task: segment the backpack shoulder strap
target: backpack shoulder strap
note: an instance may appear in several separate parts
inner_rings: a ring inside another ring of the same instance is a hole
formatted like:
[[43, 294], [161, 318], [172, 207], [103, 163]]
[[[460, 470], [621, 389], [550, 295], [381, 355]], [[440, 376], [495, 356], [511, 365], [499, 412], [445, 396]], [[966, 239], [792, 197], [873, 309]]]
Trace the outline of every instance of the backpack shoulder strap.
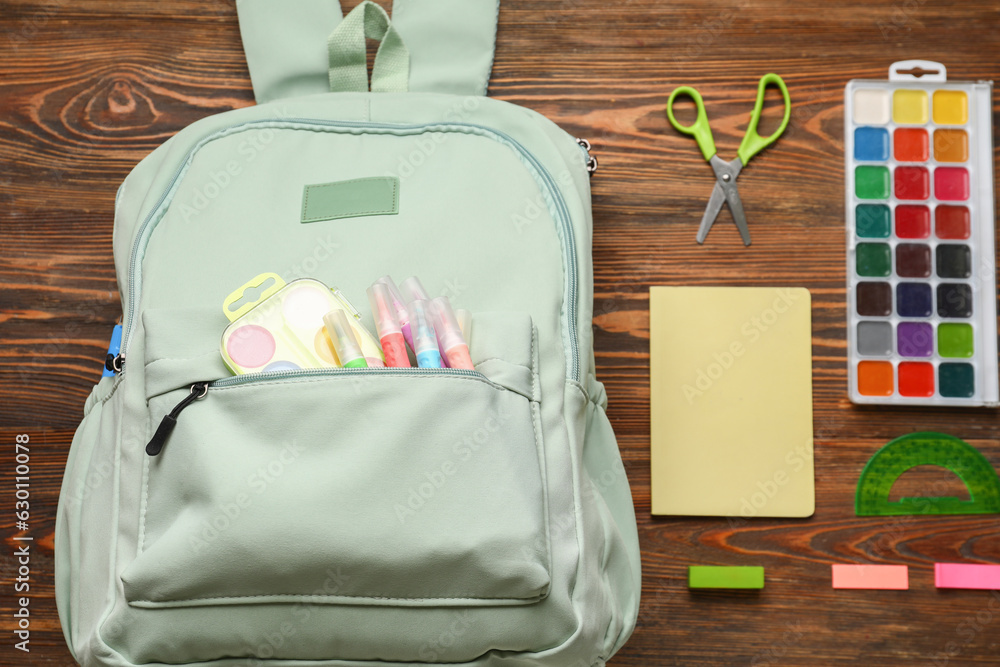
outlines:
[[[282, 98], [330, 91], [339, 79], [330, 74], [331, 64], [342, 59], [334, 58], [332, 49], [344, 40], [329, 40], [333, 32], [344, 18], [337, 0], [237, 0], [241, 33], [256, 100], [260, 103]], [[485, 96], [493, 61], [499, 0], [395, 0], [391, 21], [391, 29], [402, 41], [409, 56], [407, 91]]]

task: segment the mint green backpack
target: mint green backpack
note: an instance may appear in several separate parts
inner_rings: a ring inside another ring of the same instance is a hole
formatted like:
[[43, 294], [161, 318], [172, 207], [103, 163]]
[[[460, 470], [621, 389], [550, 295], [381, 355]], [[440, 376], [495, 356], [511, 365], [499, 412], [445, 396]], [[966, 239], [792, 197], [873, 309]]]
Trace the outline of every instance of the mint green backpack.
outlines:
[[[378, 666], [423, 664], [590, 667], [603, 664], [625, 643], [636, 623], [640, 588], [639, 548], [632, 499], [592, 359], [591, 161], [583, 145], [534, 111], [484, 97], [493, 55], [498, 6], [495, 0], [396, 0], [392, 20], [376, 5], [365, 1], [346, 16], [329, 0], [241, 0], [240, 24], [258, 105], [198, 120], [151, 153], [127, 176], [116, 197], [113, 244], [123, 311], [122, 352], [108, 363], [118, 371], [93, 388], [69, 453], [55, 531], [56, 594], [63, 631], [74, 656], [84, 665]], [[226, 295], [262, 272], [319, 279], [361, 306], [367, 285], [383, 274], [420, 277], [432, 295], [443, 294], [473, 313], [470, 348], [475, 369], [332, 369], [232, 375], [220, 354]], [[166, 415], [174, 428], [155, 457], [145, 450]], [[365, 37], [380, 40], [368, 90]]]

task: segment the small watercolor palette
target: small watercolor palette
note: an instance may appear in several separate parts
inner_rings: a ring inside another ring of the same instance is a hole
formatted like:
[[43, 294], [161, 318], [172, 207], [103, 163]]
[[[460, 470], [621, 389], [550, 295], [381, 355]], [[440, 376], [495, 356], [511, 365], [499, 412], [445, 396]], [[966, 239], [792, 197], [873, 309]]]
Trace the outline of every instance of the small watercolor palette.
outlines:
[[948, 82], [944, 65], [927, 61], [905, 61], [892, 64], [888, 81], [852, 80], [845, 87], [845, 166], [846, 188], [849, 395], [853, 403], [976, 406], [998, 406], [996, 285], [992, 141], [991, 82]]
[[[286, 283], [275, 273], [260, 274], [227, 297], [223, 308], [232, 323], [224, 330], [221, 343], [222, 355], [227, 366], [236, 374], [283, 371], [341, 366], [322, 317], [333, 309], [345, 311], [369, 367], [384, 366], [381, 350], [376, 340], [360, 322], [357, 310], [336, 290], [332, 290], [317, 280], [303, 278]], [[249, 295], [252, 290], [262, 290], [255, 299]]]

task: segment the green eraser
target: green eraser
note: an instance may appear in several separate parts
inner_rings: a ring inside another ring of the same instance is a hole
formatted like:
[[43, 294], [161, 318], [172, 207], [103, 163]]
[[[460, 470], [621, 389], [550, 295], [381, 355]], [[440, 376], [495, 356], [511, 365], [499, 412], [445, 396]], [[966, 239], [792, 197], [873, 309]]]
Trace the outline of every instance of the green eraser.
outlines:
[[689, 566], [689, 588], [757, 589], [762, 589], [764, 585], [764, 568], [760, 566]]

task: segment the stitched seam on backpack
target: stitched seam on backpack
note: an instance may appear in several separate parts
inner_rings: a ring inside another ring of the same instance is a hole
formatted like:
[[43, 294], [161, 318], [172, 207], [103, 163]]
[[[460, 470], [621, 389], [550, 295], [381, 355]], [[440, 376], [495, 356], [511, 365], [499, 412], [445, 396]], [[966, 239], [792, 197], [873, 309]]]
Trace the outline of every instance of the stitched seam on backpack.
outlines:
[[566, 384], [576, 389], [587, 402], [593, 402], [590, 397], [589, 393], [584, 387], [581, 383], [574, 381], [570, 380], [566, 380]]
[[532, 321], [531, 326], [531, 346], [532, 398], [529, 403], [531, 418], [532, 429], [535, 440], [536, 451], [543, 502], [543, 521], [545, 541], [545, 569], [550, 578], [550, 582], [546, 592], [551, 588], [551, 574], [553, 570], [551, 528], [549, 519], [550, 505], [548, 476], [545, 461], [545, 445], [543, 437], [543, 431], [540, 427], [541, 418], [540, 393], [540, 377], [535, 366], [537, 337], [537, 330]]
[[203, 358], [214, 358], [218, 355], [218, 351], [214, 350], [212, 351], [198, 354], [191, 356], [186, 356], [182, 357], [178, 356], [169, 356], [159, 357], [146, 361], [144, 365], [148, 369], [149, 366], [155, 363], [165, 361], [190, 361]]
[[[305, 379], [271, 380], [262, 380], [257, 382], [227, 386], [210, 386], [210, 391], [221, 391], [266, 386], [296, 384], [304, 384], [342, 379], [354, 374], [344, 374], [342, 375], [331, 375]], [[390, 374], [386, 373], [388, 377], [411, 379], [456, 380], [465, 380], [483, 383], [499, 391], [509, 391], [508, 389], [484, 376], [482, 378], [456, 374], [419, 374], [407, 375], [394, 373]], [[373, 372], [378, 373], [377, 367]]]
[[137, 540], [137, 553], [140, 554], [145, 551], [146, 517], [148, 508], [149, 476], [150, 455], [143, 456], [142, 483], [142, 494], [140, 498], [140, 519]]
[[522, 368], [530, 372], [534, 372], [532, 368], [533, 367], [522, 364], [510, 361], [501, 357], [497, 356], [486, 358], [479, 361], [479, 365], [491, 361], [499, 361], [511, 366], [514, 366], [518, 368]]
[[522, 598], [502, 597], [448, 596], [435, 597], [429, 596], [408, 597], [398, 596], [346, 595], [347, 594], [333, 595], [291, 594], [259, 594], [198, 598], [190, 598], [163, 600], [153, 600], [143, 599], [131, 600], [130, 604], [144, 603], [169, 606], [174, 603], [193, 602], [213, 602], [234, 600], [284, 598], [339, 599], [344, 598], [366, 600], [382, 600], [386, 601], [405, 600], [417, 601], [424, 600], [441, 600], [464, 601], [490, 600], [495, 601], [509, 600], [519, 602], [536, 600], [540, 596], [534, 595]]
[[529, 369], [532, 376], [532, 400], [540, 403], [540, 377], [535, 363], [537, 339], [536, 337], [537, 331], [532, 321], [531, 326], [531, 332], [530, 361], [531, 365]]
[[[118, 389], [118, 387], [122, 382], [121, 378], [121, 374], [117, 374], [119, 379], [116, 381], [114, 381], [107, 395], [97, 400], [94, 404], [99, 403], [103, 405], [114, 396]], [[92, 410], [94, 406], [92, 406], [91, 409]]]

